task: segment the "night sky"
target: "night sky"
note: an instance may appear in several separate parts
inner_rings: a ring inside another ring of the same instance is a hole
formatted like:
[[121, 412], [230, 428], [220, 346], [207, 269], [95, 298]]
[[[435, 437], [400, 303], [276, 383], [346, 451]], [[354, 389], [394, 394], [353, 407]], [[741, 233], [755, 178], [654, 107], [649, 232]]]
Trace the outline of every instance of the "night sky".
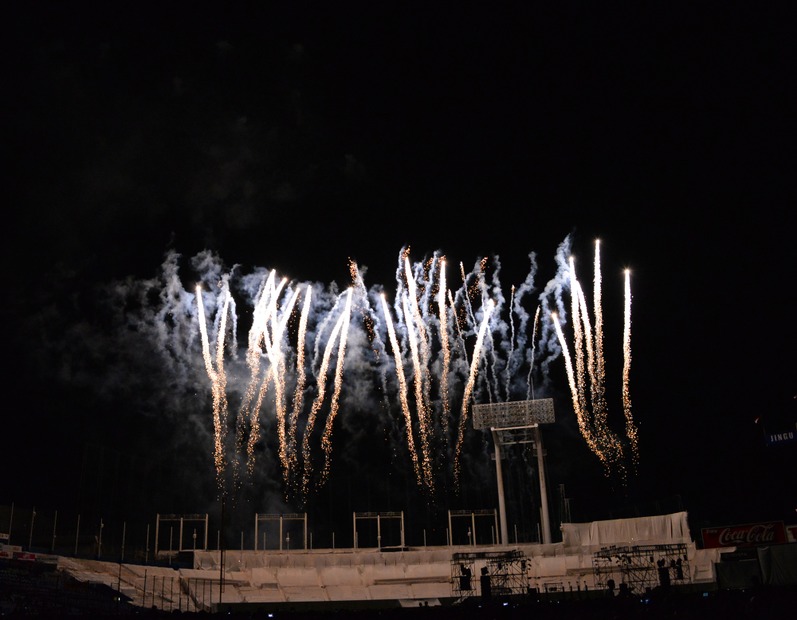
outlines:
[[[622, 433], [621, 389], [624, 269], [631, 269], [632, 307], [630, 397], [639, 435], [639, 461], [624, 481], [606, 473], [579, 433], [562, 356], [540, 344], [535, 395], [555, 398], [557, 423], [544, 429], [552, 507], [560, 517], [562, 490], [574, 522], [686, 510], [694, 527], [759, 521], [797, 522], [796, 442], [768, 446], [767, 433], [796, 430], [794, 175], [794, 15], [757, 5], [666, 3], [657, 8], [561, 6], [516, 2], [431, 6], [427, 3], [314, 3], [311, 8], [253, 8], [257, 3], [219, 3], [217, 10], [198, 11], [189, 3], [114, 3], [113, 11], [88, 4], [33, 2], [7, 16], [3, 58], [4, 268], [4, 410], [2, 503], [146, 519], [158, 512], [207, 512], [218, 508], [211, 385], [203, 364], [193, 287], [201, 281], [209, 292], [208, 327], [213, 328], [215, 285], [228, 275], [236, 305], [240, 371], [253, 315], [253, 292], [271, 268], [298, 288], [313, 282], [321, 314], [352, 282], [350, 261], [358, 266], [364, 287], [397, 299], [399, 258], [406, 249], [414, 265], [444, 254], [451, 292], [487, 258], [481, 280], [492, 299], [504, 298], [504, 328], [510, 327], [510, 291], [535, 276], [524, 306], [531, 317], [547, 286], [562, 276], [557, 258], [567, 250], [591, 305], [594, 244], [600, 238], [609, 416], [614, 429]], [[350, 527], [352, 511], [403, 511], [430, 525], [448, 510], [497, 506], [489, 436], [467, 426], [461, 489], [445, 474], [433, 498], [417, 487], [409, 458], [393, 368], [381, 384], [361, 308], [353, 313], [328, 481], [301, 506], [287, 494], [281, 475], [273, 409], [264, 413], [255, 471], [233, 494], [242, 513], [309, 511], [318, 530]], [[534, 459], [518, 450], [507, 468], [512, 520], [536, 520]], [[482, 367], [473, 402], [503, 401], [500, 361]], [[229, 385], [229, 414], [234, 421], [246, 381], [236, 374]], [[493, 333], [491, 349], [499, 359], [514, 340], [508, 331]], [[512, 376], [511, 400], [525, 399], [525, 368]], [[389, 346], [378, 364], [393, 363]], [[462, 403], [462, 379], [453, 398]], [[307, 389], [306, 410], [317, 392]]]

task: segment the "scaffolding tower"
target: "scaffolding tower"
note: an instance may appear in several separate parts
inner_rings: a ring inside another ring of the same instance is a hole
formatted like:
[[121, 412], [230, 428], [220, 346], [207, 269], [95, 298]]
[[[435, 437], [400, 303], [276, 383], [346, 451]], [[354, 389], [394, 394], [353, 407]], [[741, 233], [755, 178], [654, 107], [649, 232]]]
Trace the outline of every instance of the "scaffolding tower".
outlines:
[[596, 588], [613, 590], [615, 585], [624, 584], [632, 593], [641, 594], [657, 586], [666, 587], [691, 583], [686, 543], [637, 546], [607, 547], [593, 554], [593, 568]]
[[[454, 597], [461, 601], [467, 598], [478, 596], [489, 596], [497, 598], [528, 594], [527, 557], [519, 550], [507, 551], [459, 552], [452, 555], [451, 563], [452, 591]], [[489, 584], [489, 593], [485, 591], [485, 583]]]

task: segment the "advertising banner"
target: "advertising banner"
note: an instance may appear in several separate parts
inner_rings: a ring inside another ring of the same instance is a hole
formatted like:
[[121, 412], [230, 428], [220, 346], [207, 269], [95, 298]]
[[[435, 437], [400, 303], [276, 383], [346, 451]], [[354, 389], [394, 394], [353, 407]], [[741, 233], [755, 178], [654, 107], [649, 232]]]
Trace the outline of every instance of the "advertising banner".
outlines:
[[703, 548], [734, 547], [748, 547], [762, 545], [784, 543], [788, 542], [785, 525], [782, 521], [773, 521], [739, 525], [705, 528], [701, 529], [703, 544]]

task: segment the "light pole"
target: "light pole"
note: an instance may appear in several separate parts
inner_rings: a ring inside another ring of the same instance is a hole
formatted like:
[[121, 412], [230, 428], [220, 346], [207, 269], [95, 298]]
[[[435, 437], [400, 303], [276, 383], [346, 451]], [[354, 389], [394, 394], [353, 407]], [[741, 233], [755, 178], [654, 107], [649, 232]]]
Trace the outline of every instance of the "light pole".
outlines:
[[532, 443], [536, 447], [539, 475], [541, 515], [541, 524], [544, 543], [552, 543], [548, 509], [548, 502], [545, 478], [545, 464], [540, 425], [555, 422], [553, 399], [538, 399], [532, 400], [498, 403], [478, 404], [473, 406], [473, 425], [475, 429], [490, 430], [492, 434], [496, 460], [496, 475], [500, 515], [500, 544], [508, 544], [508, 537], [501, 462], [501, 447], [507, 445]]
[[54, 553], [55, 549], [56, 535], [57, 517], [58, 513], [56, 509], [54, 516], [53, 527], [52, 543], [51, 546], [51, 553]]
[[32, 546], [32, 540], [33, 528], [36, 515], [35, 507], [33, 507], [31, 519], [30, 531], [29, 538], [29, 542], [28, 549], [30, 550]]

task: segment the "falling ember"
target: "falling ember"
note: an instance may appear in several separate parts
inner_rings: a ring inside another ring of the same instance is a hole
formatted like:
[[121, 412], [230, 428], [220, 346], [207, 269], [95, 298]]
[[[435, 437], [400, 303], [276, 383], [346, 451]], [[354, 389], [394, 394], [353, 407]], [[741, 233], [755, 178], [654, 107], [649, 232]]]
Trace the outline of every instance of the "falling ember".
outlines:
[[537, 328], [539, 323], [539, 319], [541, 308], [538, 304], [533, 322], [533, 328], [531, 340], [531, 349], [529, 353], [529, 368], [527, 380], [527, 385], [528, 387], [526, 400], [530, 400], [534, 398], [534, 391], [533, 376], [536, 344]]
[[416, 284], [410, 266], [409, 257], [405, 256], [405, 275], [407, 279], [407, 293], [403, 298], [403, 302], [409, 305], [409, 309], [405, 308], [406, 325], [410, 338], [410, 342], [415, 373], [415, 385], [416, 405], [421, 434], [422, 466], [427, 482], [431, 484], [430, 436], [431, 432], [430, 405], [428, 401], [428, 396], [430, 387], [428, 371], [429, 365], [429, 344], [424, 322], [418, 302]]
[[[580, 431], [591, 450], [596, 454], [604, 466], [607, 476], [616, 469], [625, 484], [626, 472], [621, 439], [610, 429], [608, 421], [608, 410], [605, 398], [605, 359], [603, 345], [603, 323], [599, 244], [596, 240], [594, 266], [594, 297], [593, 310], [595, 317], [595, 327], [593, 332], [583, 290], [576, 276], [574, 261], [570, 260], [571, 309], [574, 339], [575, 371], [572, 364], [568, 346], [556, 315], [552, 313], [555, 329], [563, 351], [573, 403]], [[628, 369], [630, 365], [630, 283], [626, 275], [626, 314], [623, 344], [624, 362], [622, 395], [627, 437], [631, 445], [634, 461], [638, 459], [636, 429], [631, 416], [628, 383]], [[591, 415], [587, 404], [586, 390], [587, 382], [590, 390]]]
[[[578, 316], [581, 320], [582, 332], [582, 341], [586, 350], [586, 368], [590, 392], [590, 401], [592, 405], [591, 426], [602, 461], [616, 466], [622, 470], [622, 449], [615, 435], [608, 426], [608, 412], [604, 394], [605, 373], [603, 373], [604, 362], [598, 360], [596, 351], [598, 347], [595, 341], [598, 333], [602, 333], [602, 329], [596, 325], [594, 332], [589, 320], [589, 314], [583, 289], [575, 278], [575, 273], [573, 269], [573, 295], [578, 301]], [[587, 382], [582, 374], [580, 384], [582, 393]], [[588, 406], [585, 400], [583, 406], [588, 412]]]
[[639, 456], [638, 435], [636, 426], [631, 413], [631, 402], [629, 386], [630, 377], [631, 355], [631, 299], [630, 270], [625, 269], [625, 288], [623, 347], [624, 358], [622, 388], [623, 408], [626, 424], [626, 433], [629, 439], [635, 466], [639, 461]]
[[[413, 321], [408, 318], [406, 322], [406, 328], [410, 345], [411, 357], [414, 373], [414, 392], [421, 446], [420, 464], [425, 483], [429, 482], [431, 474], [429, 450], [429, 432], [427, 410], [423, 380], [423, 371], [418, 348], [418, 337], [414, 329]], [[405, 317], [409, 315], [408, 303], [406, 297], [403, 297], [403, 304]]]
[[600, 448], [596, 439], [592, 432], [588, 417], [588, 413], [579, 396], [579, 387], [577, 381], [567, 343], [556, 313], [552, 313], [551, 317], [554, 327], [561, 346], [573, 404], [579, 429], [588, 446], [598, 457], [605, 466], [607, 465], [605, 455]]
[[443, 354], [443, 366], [441, 372], [442, 414], [442, 425], [444, 438], [447, 435], [448, 419], [450, 410], [449, 397], [448, 377], [451, 361], [451, 354], [449, 341], [448, 320], [448, 314], [446, 296], [446, 276], [445, 272], [446, 262], [444, 258], [440, 258], [440, 268], [439, 287], [437, 296], [437, 300], [440, 324], [440, 330], [441, 346]]
[[467, 278], [464, 270], [464, 266], [462, 262], [460, 262], [460, 269], [463, 285], [463, 295], [465, 302], [465, 306], [467, 317], [475, 326], [476, 323], [475, 318], [470, 297], [472, 292], [467, 285]]
[[[268, 388], [272, 381], [272, 369], [270, 366], [266, 371], [257, 393], [257, 397], [254, 406], [251, 407], [249, 418], [249, 433], [246, 450], [247, 460], [247, 471], [250, 476], [254, 473], [255, 459], [255, 447], [260, 437], [260, 419], [259, 414], [268, 391]], [[240, 443], [238, 448], [240, 451]]]
[[348, 288], [346, 306], [342, 318], [342, 331], [339, 340], [333, 393], [330, 408], [321, 442], [324, 453], [324, 463], [321, 474], [320, 485], [324, 484], [328, 478], [331, 460], [332, 446], [331, 440], [334, 421], [338, 413], [340, 393], [342, 386], [342, 379], [351, 311], [352, 288]]
[[226, 385], [226, 378], [223, 367], [224, 345], [224, 339], [226, 328], [226, 317], [229, 310], [231, 299], [227, 285], [223, 290], [224, 299], [217, 339], [216, 369], [214, 369], [210, 351], [201, 287], [197, 285], [196, 292], [199, 324], [206, 371], [211, 381], [211, 387], [213, 406], [214, 446], [214, 462], [216, 470], [217, 482], [221, 488], [223, 484], [223, 474], [225, 466], [224, 450], [223, 446], [225, 437], [227, 410]]
[[408, 401], [407, 386], [399, 344], [396, 335], [395, 330], [384, 294], [380, 296], [387, 327], [389, 339], [394, 356], [396, 369], [396, 373], [399, 386], [399, 397], [405, 422], [407, 441], [409, 451], [412, 461], [418, 485], [422, 485], [423, 481], [413, 435], [413, 429], [412, 416]]
[[[246, 422], [250, 424], [247, 452], [250, 456], [249, 461], [251, 468], [254, 445], [259, 437], [259, 417], [260, 407], [270, 379], [270, 371], [265, 377], [261, 376], [262, 347], [265, 339], [268, 322], [272, 314], [276, 312], [277, 299], [287, 280], [282, 279], [279, 285], [275, 286], [276, 272], [272, 270], [262, 287], [253, 312], [253, 322], [249, 334], [246, 358], [250, 373], [250, 380], [239, 409], [237, 429], [237, 447], [240, 451], [244, 438]], [[257, 403], [253, 404], [257, 396]]]
[[454, 474], [455, 487], [459, 487], [460, 466], [462, 447], [463, 443], [468, 411], [481, 355], [481, 351], [487, 327], [489, 323], [490, 316], [494, 308], [494, 303], [490, 300], [485, 309], [474, 350], [467, 383], [465, 387], [462, 404], [457, 441], [455, 451]]
[[[580, 292], [580, 285], [575, 275], [574, 259], [571, 257], [570, 261], [571, 287], [571, 312], [574, 334], [574, 346], [576, 381], [577, 389], [578, 409], [586, 414], [587, 409], [586, 394], [586, 383], [584, 353], [584, 324], [582, 324], [580, 309], [580, 302], [582, 299]], [[591, 351], [591, 341], [588, 337], [586, 341]], [[588, 319], [585, 323], [589, 327]]]
[[273, 332], [271, 336], [265, 334], [264, 340], [275, 386], [275, 400], [279, 446], [279, 457], [283, 467], [286, 482], [289, 482], [291, 460], [288, 456], [286, 430], [286, 407], [284, 394], [285, 390], [285, 369], [284, 356], [281, 349], [286, 324], [298, 295], [298, 290], [292, 293], [280, 319], [276, 321], [272, 313], [272, 324]]
[[[513, 369], [512, 361], [514, 356], [515, 328], [514, 315], [510, 314], [510, 326], [511, 330], [510, 339], [510, 348], [507, 360], [506, 369], [505, 392], [508, 400], [511, 388], [511, 372]], [[510, 304], [510, 308], [513, 308], [515, 303], [515, 287], [512, 286], [511, 291]]]
[[[593, 310], [595, 318], [595, 342], [594, 346], [595, 364], [595, 373], [596, 379], [593, 390], [593, 401], [598, 403], [602, 414], [606, 412], [605, 395], [605, 375], [603, 321], [602, 302], [602, 282], [600, 252], [600, 241], [596, 239], [593, 272]], [[601, 423], [606, 423], [604, 418]]]
[[[220, 281], [211, 341], [203, 300], [211, 302], [197, 286], [196, 301], [202, 354], [213, 403], [213, 459], [219, 484], [223, 484], [225, 467], [232, 463], [235, 483], [245, 459], [247, 475], [254, 476], [261, 440], [271, 447], [283, 477], [286, 494], [303, 504], [311, 491], [329, 482], [334, 444], [333, 431], [344, 402], [357, 406], [381, 401], [386, 430], [385, 437], [406, 446], [418, 488], [432, 495], [445, 486], [439, 480], [452, 473], [458, 489], [472, 403], [535, 396], [533, 377], [540, 378], [539, 392], [551, 389], [548, 368], [556, 357], [562, 354], [580, 433], [606, 470], [622, 469], [623, 443], [609, 428], [605, 394], [604, 340], [599, 245], [595, 248], [594, 303], [589, 307], [572, 258], [566, 267], [565, 243], [557, 254], [558, 274], [540, 294], [533, 321], [524, 307], [524, 296], [533, 290], [533, 270], [517, 293], [513, 285], [507, 306], [497, 277], [501, 267], [496, 256], [490, 283], [484, 278], [490, 266], [484, 257], [466, 274], [460, 261], [462, 284], [452, 289], [446, 279], [447, 260], [440, 254], [411, 264], [408, 247], [402, 249], [396, 274], [397, 295], [391, 308], [380, 285], [367, 290], [357, 264], [348, 261], [352, 284], [343, 296], [334, 283], [328, 288], [291, 284], [272, 270], [244, 277], [241, 289], [253, 300], [252, 323], [244, 356], [240, 356], [235, 338], [237, 327], [229, 275], [219, 278], [217, 270], [205, 276], [206, 281]], [[623, 410], [631, 452], [638, 459], [637, 431], [630, 413], [630, 279], [627, 273], [624, 335]], [[560, 323], [552, 313], [553, 328], [545, 321], [538, 337], [541, 312], [555, 304], [564, 317], [564, 294], [570, 288], [573, 343], [567, 343]], [[228, 391], [240, 398], [234, 445], [227, 446]], [[524, 331], [534, 329], [529, 340]]]
[[303, 407], [304, 401], [304, 391], [306, 383], [305, 362], [305, 341], [309, 314], [311, 306], [312, 288], [308, 285], [307, 287], [300, 319], [297, 341], [297, 357], [296, 366], [297, 378], [294, 392], [293, 405], [289, 422], [287, 452], [291, 461], [291, 471], [297, 466], [296, 450], [299, 414]]
[[303, 472], [300, 492], [302, 497], [306, 497], [309, 490], [309, 486], [312, 469], [312, 456], [310, 446], [311, 437], [318, 414], [324, 402], [326, 391], [326, 382], [328, 370], [334, 344], [343, 326], [344, 321], [349, 319], [342, 313], [333, 329], [325, 348], [321, 365], [318, 372], [317, 387], [317, 393], [307, 420], [302, 442]]

